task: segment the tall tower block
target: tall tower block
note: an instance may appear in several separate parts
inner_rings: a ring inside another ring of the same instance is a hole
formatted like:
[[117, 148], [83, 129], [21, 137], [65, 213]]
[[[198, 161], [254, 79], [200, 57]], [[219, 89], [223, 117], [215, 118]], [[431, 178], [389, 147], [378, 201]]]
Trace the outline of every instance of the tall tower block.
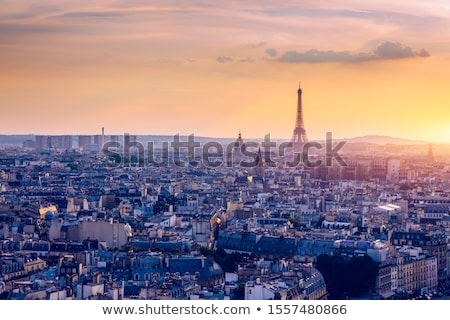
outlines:
[[102, 127], [102, 133], [101, 142], [100, 151], [103, 147], [105, 142], [104, 127]]
[[292, 147], [293, 152], [297, 153], [301, 153], [302, 149], [304, 143], [307, 142], [307, 137], [303, 119], [302, 100], [302, 90], [299, 82], [299, 87], [297, 91], [298, 96], [297, 107], [297, 113], [295, 127], [293, 131], [292, 140]]

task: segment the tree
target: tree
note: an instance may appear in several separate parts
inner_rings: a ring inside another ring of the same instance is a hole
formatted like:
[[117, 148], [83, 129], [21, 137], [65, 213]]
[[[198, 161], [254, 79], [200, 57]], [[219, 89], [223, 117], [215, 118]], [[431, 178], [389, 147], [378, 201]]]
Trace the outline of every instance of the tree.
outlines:
[[300, 222], [298, 219], [294, 218], [293, 219], [292, 217], [287, 220], [292, 224], [294, 228], [299, 228], [307, 226], [305, 224]]
[[74, 171], [78, 170], [78, 166], [79, 167], [77, 163], [73, 162], [69, 163], [66, 165], [73, 171]]
[[331, 299], [344, 299], [347, 295], [357, 297], [373, 288], [378, 274], [378, 265], [368, 255], [353, 257], [349, 259], [341, 256], [336, 256], [320, 255], [317, 259], [316, 267], [322, 274], [325, 280], [329, 294]]
[[249, 256], [244, 254], [238, 253], [233, 253], [227, 254], [223, 248], [219, 248], [216, 250], [212, 250], [205, 247], [200, 248], [200, 253], [206, 256], [212, 256], [214, 259], [220, 266], [224, 272], [236, 272], [236, 265], [241, 261], [244, 256]]
[[315, 223], [314, 227], [317, 228], [321, 228], [322, 226], [323, 221], [325, 221], [325, 217], [324, 216], [320, 216], [319, 220]]

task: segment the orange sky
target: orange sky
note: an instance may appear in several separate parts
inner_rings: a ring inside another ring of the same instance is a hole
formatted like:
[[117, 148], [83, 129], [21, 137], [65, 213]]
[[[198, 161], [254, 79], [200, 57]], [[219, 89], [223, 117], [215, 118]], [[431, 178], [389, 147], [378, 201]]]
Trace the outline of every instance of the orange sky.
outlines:
[[450, 142], [450, 4], [445, 0], [423, 1], [345, 1], [345, 5], [318, 1], [226, 1], [214, 3], [198, 1], [168, 1], [110, 0], [89, 2], [73, 1], [0, 1], [0, 99], [1, 121], [0, 134], [32, 133], [37, 134], [98, 134], [104, 126], [106, 133], [161, 134], [192, 134], [213, 137], [234, 137], [240, 129], [245, 137], [260, 138], [269, 133], [276, 138], [290, 138], [294, 126], [298, 83], [302, 82], [305, 125], [309, 139], [322, 139], [329, 130], [338, 138], [377, 134], [439, 142]]

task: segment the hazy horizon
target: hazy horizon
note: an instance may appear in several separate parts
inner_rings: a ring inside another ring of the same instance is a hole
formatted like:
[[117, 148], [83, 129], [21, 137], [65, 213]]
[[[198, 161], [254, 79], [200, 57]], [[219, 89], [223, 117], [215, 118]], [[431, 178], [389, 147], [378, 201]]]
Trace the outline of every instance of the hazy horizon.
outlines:
[[[450, 142], [435, 142], [431, 141], [410, 139], [401, 137], [396, 137], [379, 134], [380, 135], [371, 135], [348, 137], [334, 137], [332, 132], [332, 139], [335, 141], [347, 141], [353, 143], [357, 143], [361, 142], [365, 143], [384, 144], [399, 144], [397, 145], [406, 144], [446, 144], [450, 145]], [[191, 135], [194, 135], [195, 139], [205, 140], [209, 138], [212, 142], [215, 139], [219, 140], [234, 141], [238, 136], [208, 136], [196, 135], [195, 133], [185, 134], [176, 133], [172, 134], [154, 134], [150, 133], [144, 134], [135, 134], [132, 132], [125, 132], [123, 133], [113, 133], [105, 134], [106, 137], [113, 136], [123, 137], [127, 134], [139, 137], [162, 137], [172, 139], [175, 135], [179, 135], [182, 138], [186, 138]], [[66, 136], [68, 135], [74, 137], [88, 135], [92, 136], [101, 135], [101, 132], [97, 132], [93, 133], [67, 134], [62, 133], [48, 134], [21, 133], [15, 134], [6, 134], [0, 133], [0, 137], [8, 137], [12, 138], [16, 137], [33, 137], [42, 135], [47, 136]], [[265, 139], [266, 135], [259, 137], [245, 137], [243, 133], [242, 136], [244, 142], [255, 141], [262, 141]], [[270, 134], [270, 141], [290, 141], [292, 137], [274, 137]], [[326, 132], [322, 137], [307, 139], [310, 141], [326, 141]]]

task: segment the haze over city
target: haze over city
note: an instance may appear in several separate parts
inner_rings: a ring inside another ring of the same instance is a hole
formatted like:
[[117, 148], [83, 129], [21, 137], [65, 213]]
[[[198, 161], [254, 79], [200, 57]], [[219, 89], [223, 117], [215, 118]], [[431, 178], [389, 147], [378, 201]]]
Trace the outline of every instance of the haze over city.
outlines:
[[320, 1], [291, 1], [275, 2], [267, 1], [206, 3], [201, 1], [100, 1], [87, 3], [76, 1], [0, 1], [2, 11], [0, 15], [0, 88], [2, 121], [0, 134], [93, 134], [105, 127], [108, 134], [192, 134], [211, 137], [229, 137], [241, 130], [245, 137], [262, 137], [268, 133], [277, 138], [290, 138], [295, 122], [298, 81], [302, 81], [304, 121], [310, 139], [323, 139], [326, 132], [333, 132], [333, 137], [340, 138], [379, 134], [435, 142], [449, 142], [450, 130], [449, 55], [450, 44], [449, 23], [450, 5], [445, 1], [347, 1], [343, 4]]
[[[0, 0], [0, 300], [9, 301], [0, 313], [5, 318], [34, 318], [38, 307], [21, 308], [9, 302], [46, 300], [100, 302], [101, 309], [61, 307], [79, 312], [79, 318], [114, 315], [181, 316], [214, 315], [358, 315], [349, 301], [411, 300], [450, 300], [450, 39], [450, 1], [350, 1], [338, 4], [330, 1], [242, 1], [210, 2], [198, 0], [136, 0], [62, 1]], [[446, 309], [416, 308], [397, 308], [402, 316], [437, 318]], [[46, 307], [45, 316], [61, 315], [61, 310]], [[168, 304], [172, 300], [189, 301], [189, 307]], [[216, 305], [219, 301], [231, 303], [231, 307]], [[253, 306], [246, 301], [267, 301]]]

